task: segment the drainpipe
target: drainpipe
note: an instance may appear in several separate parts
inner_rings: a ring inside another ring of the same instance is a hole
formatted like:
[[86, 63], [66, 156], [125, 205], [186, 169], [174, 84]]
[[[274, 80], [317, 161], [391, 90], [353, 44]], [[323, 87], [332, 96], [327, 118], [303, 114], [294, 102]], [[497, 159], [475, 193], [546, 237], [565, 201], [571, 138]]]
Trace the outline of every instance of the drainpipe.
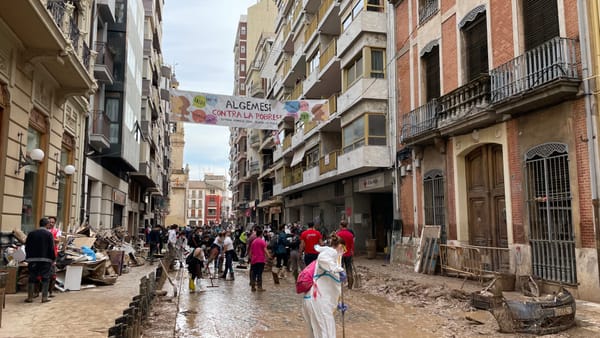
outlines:
[[[596, 240], [596, 250], [598, 250], [599, 235], [598, 212], [598, 164], [599, 156], [597, 144], [597, 115], [592, 111], [596, 105], [595, 98], [591, 90], [590, 82], [595, 76], [590, 72], [590, 68], [593, 64], [590, 49], [590, 26], [588, 20], [588, 13], [592, 16], [594, 15], [587, 10], [587, 0], [578, 0], [579, 33], [580, 39], [582, 74], [587, 126], [587, 138], [589, 157], [592, 201], [594, 208], [593, 218]], [[593, 1], [589, 1], [591, 7], [595, 9], [597, 14], [598, 7]], [[592, 25], [597, 24], [597, 17], [592, 19]], [[592, 37], [595, 41], [597, 43], [597, 38]], [[600, 260], [598, 267], [600, 271]]]
[[387, 52], [388, 58], [387, 63], [388, 85], [388, 108], [390, 145], [390, 158], [393, 170], [392, 175], [393, 181], [393, 200], [394, 204], [393, 213], [393, 219], [398, 221], [401, 217], [400, 215], [399, 184], [399, 179], [396, 156], [397, 152], [398, 133], [397, 130], [397, 113], [396, 68], [395, 27], [395, 5], [389, 1], [387, 8], [388, 23], [387, 44]]

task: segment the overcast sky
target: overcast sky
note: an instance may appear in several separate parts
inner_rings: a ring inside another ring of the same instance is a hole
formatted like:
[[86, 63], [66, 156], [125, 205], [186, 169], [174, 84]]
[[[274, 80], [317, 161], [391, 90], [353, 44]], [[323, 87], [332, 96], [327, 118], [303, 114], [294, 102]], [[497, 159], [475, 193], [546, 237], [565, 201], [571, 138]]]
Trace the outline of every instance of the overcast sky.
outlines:
[[[241, 14], [246, 16], [247, 8], [255, 4], [258, 0], [166, 0], [164, 7], [163, 44], [163, 56], [166, 63], [174, 66], [180, 89], [226, 95], [232, 95], [234, 78], [233, 50], [237, 26]], [[184, 163], [190, 164], [190, 179], [201, 179], [205, 173], [228, 175], [229, 165], [229, 128], [222, 126], [198, 125], [187, 123], [185, 127], [185, 138]]]

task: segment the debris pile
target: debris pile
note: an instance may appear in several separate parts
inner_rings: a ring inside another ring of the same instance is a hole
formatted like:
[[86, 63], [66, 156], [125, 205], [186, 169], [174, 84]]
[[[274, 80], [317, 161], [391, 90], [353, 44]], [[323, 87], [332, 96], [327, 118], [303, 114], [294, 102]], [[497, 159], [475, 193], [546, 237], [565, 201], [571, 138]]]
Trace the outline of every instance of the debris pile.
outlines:
[[[145, 251], [144, 242], [132, 238], [124, 228], [120, 227], [108, 230], [94, 231], [90, 226], [83, 226], [71, 233], [62, 233], [59, 237], [59, 253], [56, 261], [57, 273], [57, 288], [62, 291], [69, 290], [78, 290], [85, 287], [81, 283], [92, 283], [91, 287], [98, 285], [113, 285], [121, 273], [127, 273], [130, 267], [145, 265]], [[17, 284], [24, 287], [27, 283], [27, 264], [25, 260], [25, 247], [26, 235], [19, 229], [13, 231], [14, 243], [3, 249], [5, 266], [20, 267], [17, 279]]]

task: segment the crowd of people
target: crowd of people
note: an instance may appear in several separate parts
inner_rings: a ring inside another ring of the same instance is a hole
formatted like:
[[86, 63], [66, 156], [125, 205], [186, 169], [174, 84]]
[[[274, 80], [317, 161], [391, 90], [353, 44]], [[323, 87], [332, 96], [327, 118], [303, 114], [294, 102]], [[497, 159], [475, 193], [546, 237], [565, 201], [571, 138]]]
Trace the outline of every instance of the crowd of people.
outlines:
[[166, 228], [158, 226], [146, 229], [146, 240], [149, 246], [148, 258], [152, 260], [158, 257], [164, 252], [171, 252], [180, 266], [186, 265], [189, 273], [189, 288], [193, 293], [203, 278], [218, 278], [226, 280], [235, 280], [234, 262], [237, 262], [237, 268], [245, 269], [249, 266], [250, 291], [264, 291], [262, 274], [271, 272], [274, 284], [280, 284], [280, 280], [290, 274], [296, 281], [300, 271], [319, 256], [314, 245], [327, 245], [331, 240], [331, 235], [336, 235], [345, 241], [345, 252], [342, 258], [343, 266], [348, 273], [348, 287], [352, 288], [352, 258], [354, 250], [354, 233], [348, 229], [346, 221], [342, 220], [337, 231], [327, 234], [317, 229], [312, 221], [303, 226], [297, 223], [283, 224], [275, 228], [268, 225], [262, 226], [254, 225], [247, 229], [234, 225], [208, 225], [192, 227], [180, 227], [174, 224]]

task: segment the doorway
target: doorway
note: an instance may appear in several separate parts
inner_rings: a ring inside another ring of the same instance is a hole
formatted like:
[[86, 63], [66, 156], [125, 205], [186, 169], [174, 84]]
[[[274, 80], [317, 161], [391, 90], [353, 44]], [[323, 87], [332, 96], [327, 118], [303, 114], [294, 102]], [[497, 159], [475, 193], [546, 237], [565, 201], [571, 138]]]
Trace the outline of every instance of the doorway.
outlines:
[[468, 211], [469, 244], [477, 246], [508, 248], [508, 240], [504, 183], [502, 146], [497, 144], [486, 144], [470, 152], [466, 157], [466, 172]]

